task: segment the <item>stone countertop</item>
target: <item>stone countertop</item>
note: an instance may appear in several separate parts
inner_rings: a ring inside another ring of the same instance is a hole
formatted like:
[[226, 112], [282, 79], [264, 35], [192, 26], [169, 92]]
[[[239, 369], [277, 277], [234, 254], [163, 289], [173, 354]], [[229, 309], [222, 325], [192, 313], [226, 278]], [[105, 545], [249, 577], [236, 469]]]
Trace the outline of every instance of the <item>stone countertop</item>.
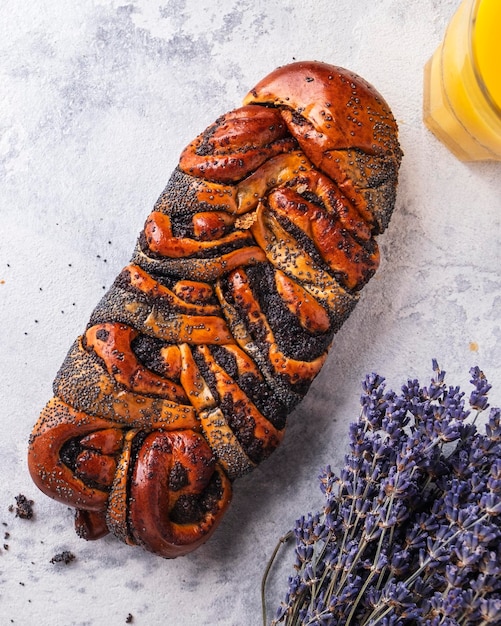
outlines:
[[[459, 163], [424, 127], [421, 116], [423, 67], [437, 46], [459, 0], [267, 2], [245, 0], [208, 2], [131, 0], [127, 5], [109, 0], [36, 0], [26, 3], [3, 1], [0, 24], [0, 329], [1, 379], [0, 498], [0, 623], [43, 626], [124, 625], [129, 614], [136, 625], [260, 625], [260, 585], [264, 567], [276, 543], [299, 516], [322, 505], [316, 474], [325, 464], [341, 465], [350, 421], [357, 417], [361, 380], [375, 370], [396, 389], [411, 376], [428, 382], [434, 357], [446, 372], [448, 381], [469, 388], [469, 367], [478, 364], [493, 384], [491, 404], [501, 403], [500, 253], [501, 231], [501, 163]], [[195, 553], [170, 562], [126, 546], [111, 537], [87, 543], [74, 535], [71, 510], [38, 493], [26, 470], [26, 449], [30, 431], [51, 392], [52, 380], [74, 338], [80, 333], [97, 301], [130, 257], [136, 237], [185, 145], [220, 114], [237, 106], [250, 87], [277, 66], [311, 58], [350, 68], [374, 84], [390, 105], [399, 124], [404, 157], [396, 209], [390, 227], [380, 240], [383, 261], [378, 274], [364, 290], [359, 305], [337, 336], [327, 363], [304, 401], [290, 417], [285, 441], [269, 460], [236, 484], [232, 506], [213, 538]], [[268, 595], [273, 611], [285, 591], [288, 563], [277, 570]], [[34, 519], [25, 521], [9, 509], [19, 493], [34, 501]], [[52, 556], [66, 550], [76, 555], [71, 564], [51, 563]]]

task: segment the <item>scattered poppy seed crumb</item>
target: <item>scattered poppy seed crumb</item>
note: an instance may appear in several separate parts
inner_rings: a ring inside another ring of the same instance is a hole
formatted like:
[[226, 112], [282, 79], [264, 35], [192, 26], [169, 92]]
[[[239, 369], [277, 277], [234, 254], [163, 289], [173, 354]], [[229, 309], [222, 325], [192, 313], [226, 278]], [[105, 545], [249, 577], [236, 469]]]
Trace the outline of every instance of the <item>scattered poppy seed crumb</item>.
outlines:
[[52, 563], [63, 563], [66, 565], [72, 562], [76, 558], [74, 554], [69, 551], [64, 551], [62, 552], [57, 554], [49, 561]]
[[34, 501], [26, 498], [23, 494], [19, 494], [19, 495], [15, 497], [16, 503], [16, 508], [12, 505], [9, 506], [9, 512], [16, 512], [16, 517], [23, 519], [33, 519], [33, 507]]
[[133, 623], [133, 615], [130, 613], [129, 613], [126, 618], [125, 622], [126, 624], [130, 624]]

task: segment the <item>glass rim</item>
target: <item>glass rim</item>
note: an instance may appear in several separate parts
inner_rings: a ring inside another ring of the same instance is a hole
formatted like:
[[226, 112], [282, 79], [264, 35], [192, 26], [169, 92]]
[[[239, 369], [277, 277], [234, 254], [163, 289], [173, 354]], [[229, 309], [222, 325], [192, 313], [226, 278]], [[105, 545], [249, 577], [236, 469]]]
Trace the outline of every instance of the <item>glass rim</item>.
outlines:
[[478, 10], [482, 0], [473, 0], [471, 4], [468, 27], [469, 53], [474, 75], [481, 92], [488, 104], [496, 115], [501, 119], [501, 107], [497, 103], [486, 85], [481, 73], [473, 44]]

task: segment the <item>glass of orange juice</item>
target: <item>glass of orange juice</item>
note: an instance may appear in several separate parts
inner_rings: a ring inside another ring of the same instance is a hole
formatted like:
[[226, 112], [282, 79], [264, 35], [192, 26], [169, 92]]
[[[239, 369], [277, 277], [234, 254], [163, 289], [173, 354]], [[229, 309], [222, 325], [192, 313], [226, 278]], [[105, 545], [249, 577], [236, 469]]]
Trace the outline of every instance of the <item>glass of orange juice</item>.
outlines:
[[462, 161], [483, 161], [488, 160], [501, 161], [501, 0], [462, 0], [447, 29], [443, 41], [425, 67], [423, 119], [428, 128]]

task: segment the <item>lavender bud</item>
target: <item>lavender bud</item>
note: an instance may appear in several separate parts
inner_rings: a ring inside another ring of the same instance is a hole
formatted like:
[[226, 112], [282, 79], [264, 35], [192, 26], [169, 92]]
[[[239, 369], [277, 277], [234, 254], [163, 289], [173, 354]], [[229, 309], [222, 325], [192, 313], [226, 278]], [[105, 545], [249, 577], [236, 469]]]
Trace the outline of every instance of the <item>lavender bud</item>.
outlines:
[[483, 599], [483, 597], [480, 601], [480, 612], [485, 624], [499, 624], [501, 620], [501, 598]]
[[487, 515], [492, 516], [498, 516], [501, 512], [501, 498], [499, 493], [488, 492], [482, 495], [479, 503], [481, 508]]
[[491, 386], [488, 382], [483, 372], [477, 367], [470, 368], [470, 373], [472, 377], [471, 382], [475, 387], [470, 396], [470, 403], [471, 407], [479, 411], [482, 411], [488, 407], [488, 399], [487, 395], [491, 388]]
[[462, 617], [467, 609], [468, 605], [463, 589], [459, 588], [453, 588], [448, 591], [446, 595], [442, 596], [442, 610], [444, 615], [451, 618], [458, 618]]
[[445, 568], [445, 578], [448, 584], [452, 587], [460, 587], [464, 581], [465, 575], [461, 567], [455, 564], [448, 563]]
[[492, 408], [489, 414], [488, 422], [486, 425], [486, 431], [487, 437], [493, 441], [497, 442], [501, 441], [501, 408]]
[[489, 472], [489, 476], [494, 479], [499, 480], [501, 480], [501, 459], [495, 459], [493, 462]]
[[319, 477], [320, 487], [323, 494], [328, 498], [332, 492], [335, 485], [338, 479], [336, 475], [332, 471], [329, 464], [322, 472]]

